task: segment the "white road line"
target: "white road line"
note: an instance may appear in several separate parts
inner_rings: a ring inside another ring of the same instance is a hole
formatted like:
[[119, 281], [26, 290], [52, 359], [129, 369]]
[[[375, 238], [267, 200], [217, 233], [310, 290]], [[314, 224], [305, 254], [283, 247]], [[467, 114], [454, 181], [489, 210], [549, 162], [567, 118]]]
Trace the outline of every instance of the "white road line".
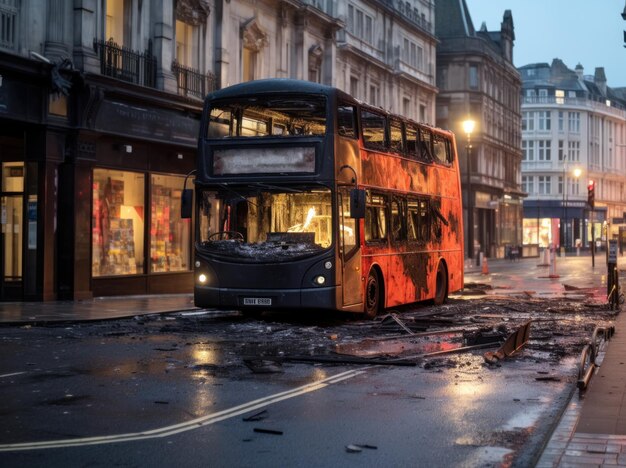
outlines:
[[4, 444], [0, 445], [0, 452], [19, 451], [84, 446], [142, 440], [165, 437], [188, 431], [216, 423], [223, 420], [231, 418], [265, 407], [272, 404], [324, 388], [329, 385], [364, 374], [364, 370], [350, 370], [306, 385], [255, 400], [224, 410], [185, 422], [152, 430], [139, 432], [105, 436], [26, 443]]
[[18, 372], [6, 374], [0, 375], [0, 378], [3, 378], [13, 376], [24, 374], [27, 372], [25, 371], [21, 371], [23, 372]]

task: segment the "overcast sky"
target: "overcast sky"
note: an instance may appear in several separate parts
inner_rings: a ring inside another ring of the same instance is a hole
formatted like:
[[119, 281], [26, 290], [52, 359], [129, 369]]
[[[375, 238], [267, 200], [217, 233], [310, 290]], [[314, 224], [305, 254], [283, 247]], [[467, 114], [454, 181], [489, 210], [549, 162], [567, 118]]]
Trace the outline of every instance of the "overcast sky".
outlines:
[[551, 63], [554, 58], [560, 58], [572, 71], [578, 63], [582, 64], [585, 75], [593, 75], [596, 67], [604, 67], [608, 86], [613, 87], [626, 87], [626, 50], [623, 39], [626, 22], [621, 17], [625, 4], [624, 0], [466, 0], [474, 26], [478, 30], [485, 21], [489, 31], [499, 30], [505, 9], [511, 10], [515, 29], [514, 64], [518, 67], [532, 63], [546, 62]]

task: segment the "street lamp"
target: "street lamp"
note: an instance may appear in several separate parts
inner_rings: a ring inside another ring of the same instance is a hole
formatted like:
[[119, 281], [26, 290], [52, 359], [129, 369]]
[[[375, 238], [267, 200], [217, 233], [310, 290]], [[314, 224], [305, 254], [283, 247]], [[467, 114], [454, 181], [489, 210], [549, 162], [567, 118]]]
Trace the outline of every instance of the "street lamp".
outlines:
[[474, 256], [473, 247], [474, 249], [474, 241], [473, 237], [474, 233], [473, 212], [473, 206], [471, 192], [471, 135], [475, 128], [475, 120], [468, 119], [462, 122], [463, 131], [467, 134], [466, 155], [467, 159], [466, 164], [466, 171], [467, 185], [466, 189], [467, 199], [467, 221], [468, 257], [471, 261]]
[[[568, 207], [569, 203], [568, 196], [568, 179], [566, 169], [566, 160], [564, 160], [563, 177], [563, 185], [564, 183], [563, 192], [564, 217], [563, 236], [563, 243], [562, 247], [564, 248], [564, 254], [568, 246], [571, 247], [572, 246], [571, 242], [568, 242], [568, 228], [569, 220]], [[578, 186], [578, 180], [582, 173], [582, 170], [577, 167], [572, 171], [572, 174], [576, 180], [576, 186]], [[573, 224], [570, 232], [570, 236], [573, 240]]]

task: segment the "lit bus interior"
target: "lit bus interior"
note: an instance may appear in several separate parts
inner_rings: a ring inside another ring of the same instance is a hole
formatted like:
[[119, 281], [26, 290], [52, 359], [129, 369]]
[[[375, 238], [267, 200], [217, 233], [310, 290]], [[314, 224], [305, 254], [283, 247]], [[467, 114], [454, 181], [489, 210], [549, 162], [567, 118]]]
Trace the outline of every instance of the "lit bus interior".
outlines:
[[245, 98], [216, 103], [211, 110], [207, 138], [290, 136], [323, 136], [326, 131], [326, 99], [322, 96], [298, 97], [285, 95], [275, 97], [271, 96], [262, 98], [257, 97]]
[[288, 260], [316, 253], [331, 246], [333, 237], [331, 193], [329, 189], [318, 186], [298, 189], [269, 186], [262, 184], [245, 185], [214, 190], [205, 190], [200, 192], [200, 211], [199, 216], [200, 238], [199, 248], [215, 254], [220, 254], [249, 261], [280, 260]]

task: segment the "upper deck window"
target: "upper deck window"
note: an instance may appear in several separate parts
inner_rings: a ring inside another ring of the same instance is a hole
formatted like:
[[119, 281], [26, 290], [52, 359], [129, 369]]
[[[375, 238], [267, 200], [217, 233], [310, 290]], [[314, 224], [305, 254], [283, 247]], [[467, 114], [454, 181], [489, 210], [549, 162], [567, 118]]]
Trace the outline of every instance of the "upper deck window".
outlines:
[[366, 148], [383, 150], [387, 147], [386, 134], [385, 130], [386, 128], [386, 116], [366, 110], [361, 110], [361, 124], [364, 144]]
[[324, 96], [305, 96], [271, 95], [215, 101], [212, 104], [207, 131], [207, 138], [252, 137], [283, 136], [323, 136], [326, 131], [326, 100]]
[[433, 148], [436, 161], [441, 163], [448, 164], [452, 162], [452, 158], [451, 154], [449, 141], [447, 139], [440, 136], [436, 136], [433, 140]]

